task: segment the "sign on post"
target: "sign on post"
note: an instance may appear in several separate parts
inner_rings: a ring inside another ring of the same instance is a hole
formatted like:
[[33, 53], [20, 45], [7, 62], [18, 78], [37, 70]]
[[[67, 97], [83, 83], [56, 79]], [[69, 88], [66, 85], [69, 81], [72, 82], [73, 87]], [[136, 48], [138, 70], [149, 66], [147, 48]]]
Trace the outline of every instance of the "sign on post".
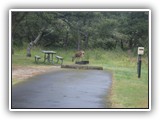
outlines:
[[141, 55], [145, 54], [144, 53], [144, 47], [138, 47], [138, 57], [137, 68], [138, 78], [140, 78], [141, 74]]
[[138, 47], [138, 55], [143, 55], [144, 53], [144, 47]]

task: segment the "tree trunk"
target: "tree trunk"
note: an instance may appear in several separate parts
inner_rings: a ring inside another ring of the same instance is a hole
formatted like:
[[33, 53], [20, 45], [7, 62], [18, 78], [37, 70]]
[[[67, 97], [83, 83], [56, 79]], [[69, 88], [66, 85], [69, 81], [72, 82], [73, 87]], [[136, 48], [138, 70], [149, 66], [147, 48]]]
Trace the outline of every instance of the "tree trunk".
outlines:
[[86, 33], [85, 36], [85, 49], [89, 48], [88, 47], [88, 33]]
[[121, 49], [124, 50], [124, 47], [122, 39], [121, 42]]
[[36, 45], [36, 44], [40, 39], [42, 36], [44, 29], [44, 27], [39, 33], [36, 39], [35, 40], [30, 42], [27, 49], [27, 55], [25, 56], [30, 57], [31, 57], [31, 50], [34, 45]]
[[14, 55], [14, 51], [13, 44], [13, 38], [11, 36], [11, 54]]
[[30, 42], [27, 49], [27, 55], [25, 56], [30, 57], [31, 57], [31, 49], [33, 45], [33, 42]]
[[79, 28], [78, 30], [77, 34], [78, 32], [78, 37], [77, 46], [78, 52], [81, 48], [81, 46], [80, 35]]
[[132, 49], [133, 43], [132, 37], [129, 41], [129, 49]]
[[65, 50], [67, 50], [68, 40], [69, 32], [67, 30], [66, 35], [64, 42], [64, 46]]

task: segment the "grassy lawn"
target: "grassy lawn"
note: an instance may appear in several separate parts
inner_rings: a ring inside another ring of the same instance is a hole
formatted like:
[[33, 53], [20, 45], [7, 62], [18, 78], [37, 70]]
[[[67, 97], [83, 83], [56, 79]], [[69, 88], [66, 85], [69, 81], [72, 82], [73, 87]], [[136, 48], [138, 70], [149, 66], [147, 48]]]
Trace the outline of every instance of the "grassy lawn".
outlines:
[[[147, 57], [142, 56], [142, 63], [141, 78], [137, 78], [137, 57], [131, 54], [129, 54], [120, 50], [114, 51], [107, 51], [100, 49], [92, 49], [94, 50], [89, 50], [85, 51], [85, 60], [89, 60], [91, 65], [103, 66], [104, 70], [106, 70], [112, 73], [112, 85], [110, 99], [112, 108], [148, 108], [148, 61]], [[46, 66], [46, 65], [50, 66], [52, 64], [44, 64], [43, 61], [43, 54], [41, 49], [39, 48], [36, 48], [32, 49], [32, 57], [27, 59], [26, 55], [26, 51], [25, 49], [21, 50], [15, 49], [15, 53], [12, 57], [12, 65], [31, 66], [35, 66], [42, 65]], [[73, 64], [72, 60], [71, 62], [71, 57], [72, 57], [75, 51], [73, 50], [69, 50], [55, 49], [57, 50], [52, 49], [57, 52], [57, 55], [64, 57], [64, 63], [62, 64]], [[42, 57], [41, 61], [39, 64], [35, 64], [34, 61], [34, 55], [38, 55]]]

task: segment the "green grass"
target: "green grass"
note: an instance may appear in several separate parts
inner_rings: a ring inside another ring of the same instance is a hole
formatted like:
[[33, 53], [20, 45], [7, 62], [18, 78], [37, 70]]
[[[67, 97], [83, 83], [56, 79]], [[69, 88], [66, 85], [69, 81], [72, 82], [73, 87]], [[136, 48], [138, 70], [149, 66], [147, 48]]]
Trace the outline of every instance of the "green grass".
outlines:
[[[92, 50], [86, 50], [85, 53], [85, 60], [89, 60], [90, 64], [90, 65], [99, 66], [103, 66], [104, 70], [110, 71], [112, 74], [112, 85], [110, 99], [112, 109], [113, 108], [147, 108], [148, 106], [148, 60], [147, 58], [143, 56], [142, 63], [141, 78], [137, 78], [137, 57], [131, 54], [130, 55], [126, 52], [120, 51], [122, 50], [108, 51], [100, 49], [94, 49]], [[32, 66], [41, 65], [52, 65], [50, 64], [45, 64], [42, 62], [43, 60], [43, 56], [42, 49], [38, 48], [34, 48], [33, 50], [32, 48], [32, 57], [30, 58], [26, 57], [26, 51], [25, 49], [21, 50], [15, 49], [15, 53], [12, 57], [12, 64], [15, 65], [19, 65], [23, 66], [28, 65]], [[73, 64], [72, 60], [71, 62], [72, 57], [75, 52], [74, 50], [52, 49], [57, 52], [57, 55], [62, 56], [64, 59], [64, 64]], [[34, 61], [34, 55], [38, 55], [42, 57], [41, 62], [39, 64], [35, 64]]]
[[117, 69], [113, 70], [113, 75], [114, 81], [113, 79], [112, 94], [111, 100], [112, 102], [112, 107], [117, 108], [147, 108], [148, 106], [148, 73], [146, 69], [142, 69], [142, 73], [141, 78], [137, 78], [136, 70], [132, 68], [128, 69], [129, 68], [119, 68], [121, 69]]

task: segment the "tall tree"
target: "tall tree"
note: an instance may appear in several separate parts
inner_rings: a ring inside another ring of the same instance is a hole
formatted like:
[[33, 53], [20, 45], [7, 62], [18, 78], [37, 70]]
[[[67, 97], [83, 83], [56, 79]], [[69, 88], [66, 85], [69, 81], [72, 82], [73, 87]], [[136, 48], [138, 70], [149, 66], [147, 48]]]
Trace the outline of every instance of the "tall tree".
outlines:
[[31, 57], [31, 50], [34, 45], [36, 45], [36, 44], [41, 38], [45, 29], [46, 28], [42, 28], [39, 33], [35, 40], [30, 42], [27, 49], [27, 55], [25, 56], [30, 57]]
[[24, 18], [27, 14], [27, 12], [12, 12], [12, 16], [11, 17], [12, 21], [12, 25], [11, 30], [12, 31], [11, 34], [11, 42], [12, 46], [11, 44], [12, 48], [11, 47], [12, 50], [12, 54], [14, 54], [13, 44], [14, 38], [14, 34], [16, 33], [18, 24], [20, 24], [21, 20], [22, 22]]
[[[93, 48], [97, 48], [99, 47], [105, 49], [116, 49], [116, 47], [120, 47], [124, 50], [129, 49], [133, 49], [139, 46], [143, 46], [148, 48], [147, 44], [148, 40], [148, 12], [93, 12], [88, 12], [18, 12], [12, 13], [12, 30], [13, 46], [23, 46], [23, 43], [29, 43], [27, 50], [27, 56], [31, 56], [31, 49], [33, 45], [38, 44], [43, 47], [49, 47], [53, 46], [54, 48], [58, 47], [71, 48], [82, 49]], [[43, 26], [45, 29], [43, 30]]]

